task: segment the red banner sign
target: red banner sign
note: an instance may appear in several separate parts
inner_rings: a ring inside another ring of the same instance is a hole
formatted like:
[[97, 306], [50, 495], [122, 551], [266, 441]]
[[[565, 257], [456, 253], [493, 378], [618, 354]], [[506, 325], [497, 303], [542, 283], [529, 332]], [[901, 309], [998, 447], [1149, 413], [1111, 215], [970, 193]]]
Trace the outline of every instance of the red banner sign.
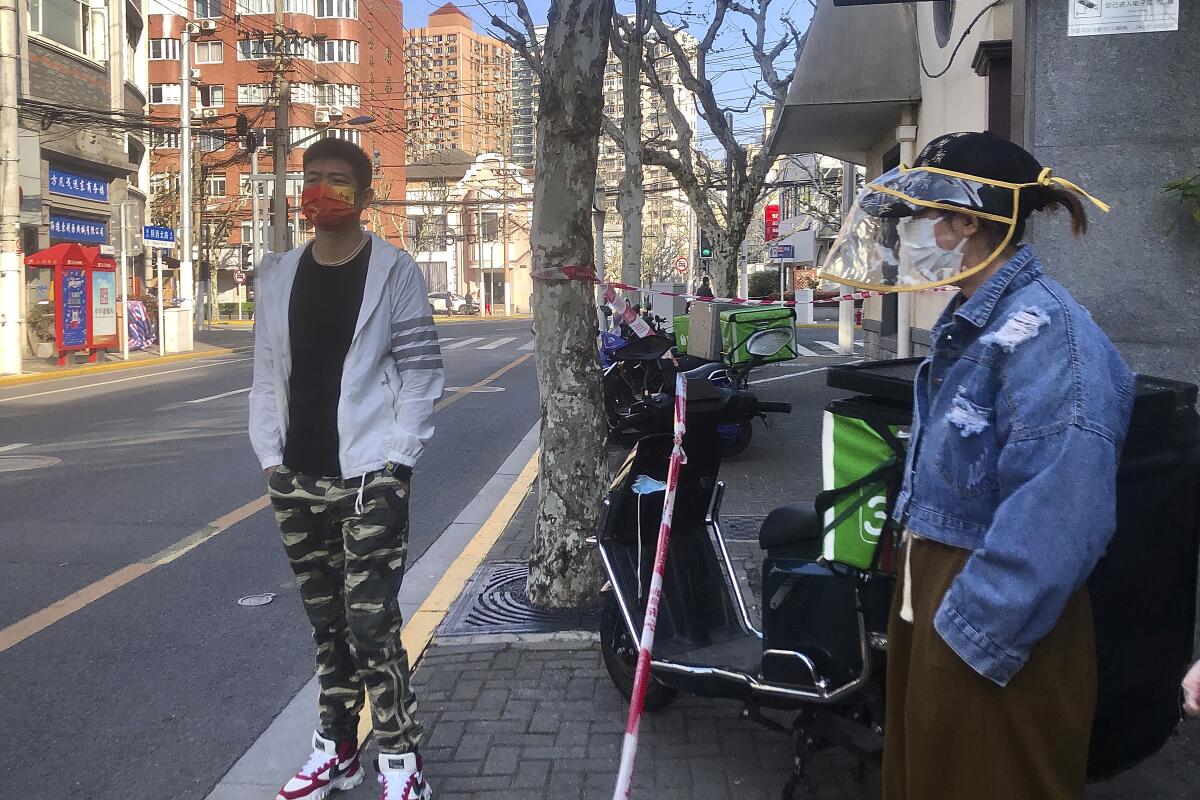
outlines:
[[780, 206], [777, 204], [769, 204], [765, 206], [765, 240], [769, 242], [779, 238], [780, 213]]

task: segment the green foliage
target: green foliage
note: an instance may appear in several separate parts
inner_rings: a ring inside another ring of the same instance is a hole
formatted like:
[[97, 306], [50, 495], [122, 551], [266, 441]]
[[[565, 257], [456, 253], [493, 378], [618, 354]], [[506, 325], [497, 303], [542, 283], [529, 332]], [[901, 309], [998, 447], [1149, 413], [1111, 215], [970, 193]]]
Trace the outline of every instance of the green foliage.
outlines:
[[1163, 187], [1166, 191], [1176, 193], [1181, 200], [1191, 207], [1191, 214], [1195, 222], [1200, 226], [1200, 173], [1189, 178], [1169, 182]]
[[753, 273], [748, 276], [748, 293], [750, 298], [757, 298], [778, 297], [779, 291], [779, 271], [775, 269]]
[[[219, 313], [221, 317], [228, 317], [233, 318], [237, 316], [238, 310], [238, 303], [219, 303]], [[247, 302], [242, 304], [242, 314], [248, 320], [253, 314], [254, 306], [254, 302]]]

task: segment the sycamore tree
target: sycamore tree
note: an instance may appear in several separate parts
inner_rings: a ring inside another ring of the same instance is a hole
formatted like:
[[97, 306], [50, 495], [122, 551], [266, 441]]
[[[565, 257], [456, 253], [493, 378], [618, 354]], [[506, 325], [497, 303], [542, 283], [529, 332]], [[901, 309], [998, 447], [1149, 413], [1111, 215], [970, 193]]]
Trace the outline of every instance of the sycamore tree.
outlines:
[[544, 276], [534, 281], [535, 360], [538, 373], [541, 431], [538, 507], [528, 586], [532, 602], [560, 608], [594, 601], [602, 584], [595, 551], [585, 540], [595, 534], [607, 477], [606, 438], [597, 355], [594, 287], [586, 281], [561, 278], [564, 267], [595, 273], [594, 243], [591, 222], [603, 101], [603, 82], [613, 15], [613, 0], [551, 0], [545, 37], [541, 40], [524, 0], [507, 0], [521, 21], [521, 28], [493, 17], [493, 23], [531, 67], [538, 80], [537, 165], [534, 187], [531, 241], [534, 274]]

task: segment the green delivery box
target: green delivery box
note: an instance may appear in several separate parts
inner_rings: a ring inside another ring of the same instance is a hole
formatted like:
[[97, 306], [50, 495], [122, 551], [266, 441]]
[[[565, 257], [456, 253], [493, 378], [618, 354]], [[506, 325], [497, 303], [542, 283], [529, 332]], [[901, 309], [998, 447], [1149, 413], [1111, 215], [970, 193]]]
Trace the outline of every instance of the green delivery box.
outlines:
[[875, 555], [887, 518], [889, 493], [895, 491], [902, 472], [906, 432], [911, 420], [908, 410], [875, 398], [860, 397], [832, 402], [824, 411], [822, 448], [823, 486], [826, 490], [841, 489], [881, 471], [888, 463], [894, 466], [841, 498], [825, 512], [824, 558], [862, 569], [874, 567]]
[[748, 363], [754, 359], [745, 347], [747, 340], [756, 332], [769, 329], [785, 329], [790, 333], [788, 343], [773, 356], [762, 359], [762, 364], [795, 359], [797, 355], [795, 347], [795, 310], [790, 307], [767, 306], [756, 308], [745, 308], [723, 311], [720, 315], [720, 321], [723, 345], [723, 361], [730, 366]]
[[678, 354], [687, 354], [688, 334], [690, 317], [686, 314], [673, 316], [673, 330], [676, 342], [676, 349]]

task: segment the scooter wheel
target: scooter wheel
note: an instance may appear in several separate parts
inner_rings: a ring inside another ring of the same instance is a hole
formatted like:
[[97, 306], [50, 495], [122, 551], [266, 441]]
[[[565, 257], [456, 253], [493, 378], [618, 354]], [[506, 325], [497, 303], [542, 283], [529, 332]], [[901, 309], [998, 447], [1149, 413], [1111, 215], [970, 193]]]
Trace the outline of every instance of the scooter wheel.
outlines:
[[753, 429], [750, 421], [745, 421], [738, 423], [738, 429], [736, 438], [728, 440], [724, 439], [721, 440], [721, 450], [723, 458], [734, 458], [745, 452], [751, 444], [753, 436]]
[[[634, 682], [638, 652], [637, 644], [630, 635], [615, 598], [611, 592], [606, 592], [603, 597], [600, 619], [600, 638], [602, 658], [607, 671], [616, 688], [627, 701], [631, 697]], [[665, 685], [652, 678], [647, 685], [644, 709], [651, 712], [666, 708], [678, 695], [678, 690]]]

